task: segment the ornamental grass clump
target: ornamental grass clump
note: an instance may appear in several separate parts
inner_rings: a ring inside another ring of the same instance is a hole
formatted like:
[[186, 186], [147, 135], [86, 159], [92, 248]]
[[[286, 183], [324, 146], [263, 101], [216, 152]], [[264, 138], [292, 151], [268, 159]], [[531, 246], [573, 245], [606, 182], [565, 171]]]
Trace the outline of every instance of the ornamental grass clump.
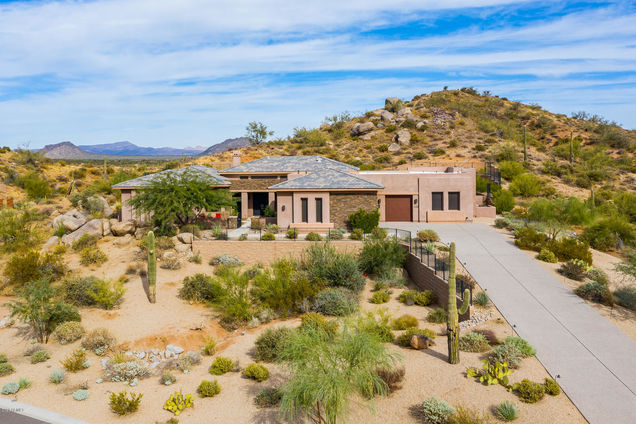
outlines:
[[44, 362], [50, 359], [50, 354], [45, 350], [41, 349], [34, 352], [31, 356], [31, 363], [34, 364]]
[[431, 311], [427, 314], [427, 321], [431, 323], [444, 323], [448, 320], [448, 315], [445, 309], [441, 308], [436, 308], [435, 310]]
[[63, 382], [65, 378], [65, 374], [63, 370], [59, 369], [58, 370], [54, 370], [51, 374], [49, 378], [49, 381], [54, 384], [59, 384]]
[[268, 369], [264, 365], [260, 364], [252, 363], [247, 366], [244, 371], [245, 377], [261, 382], [265, 381], [269, 378], [270, 374]]
[[202, 380], [198, 387], [197, 391], [201, 397], [211, 397], [215, 396], [221, 392], [221, 388], [217, 380], [210, 381], [206, 380]]
[[482, 334], [474, 332], [467, 332], [469, 333], [462, 334], [459, 339], [459, 350], [466, 352], [485, 352], [490, 350], [490, 346], [486, 337]]
[[62, 361], [60, 361], [65, 370], [74, 373], [82, 370], [88, 368], [90, 364], [87, 359], [85, 349], [76, 349]]
[[519, 412], [517, 407], [511, 401], [505, 401], [501, 403], [496, 407], [496, 417], [504, 421], [512, 421], [516, 420], [519, 416]]

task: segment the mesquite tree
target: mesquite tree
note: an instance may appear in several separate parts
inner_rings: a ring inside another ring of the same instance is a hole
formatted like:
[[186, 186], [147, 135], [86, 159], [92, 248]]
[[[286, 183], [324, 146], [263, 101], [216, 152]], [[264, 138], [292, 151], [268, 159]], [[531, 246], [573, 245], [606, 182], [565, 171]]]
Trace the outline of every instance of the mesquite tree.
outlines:
[[455, 243], [451, 242], [450, 247], [449, 261], [450, 263], [449, 279], [448, 283], [449, 291], [447, 327], [448, 339], [448, 349], [449, 355], [448, 359], [449, 363], [454, 364], [459, 363], [459, 323], [458, 314], [464, 314], [468, 309], [469, 305], [470, 293], [468, 289], [465, 289], [463, 295], [463, 301], [461, 306], [458, 311], [456, 296], [456, 250]]

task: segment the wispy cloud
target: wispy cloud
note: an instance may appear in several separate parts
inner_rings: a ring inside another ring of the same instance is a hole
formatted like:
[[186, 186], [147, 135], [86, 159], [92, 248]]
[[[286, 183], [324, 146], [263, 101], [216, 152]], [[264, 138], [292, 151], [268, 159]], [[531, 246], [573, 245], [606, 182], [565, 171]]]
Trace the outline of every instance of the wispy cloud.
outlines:
[[82, 2], [14, 2], [0, 5], [0, 144], [16, 145], [30, 140], [32, 147], [63, 140], [90, 143], [127, 139], [145, 145], [208, 144], [242, 134], [248, 120], [263, 120], [280, 135], [288, 134], [295, 125], [316, 126], [325, 115], [343, 110], [361, 111], [379, 107], [385, 95], [408, 97], [440, 87], [472, 85], [514, 99], [537, 102], [564, 114], [583, 108], [636, 128], [636, 8], [629, 3], [574, 3], [490, 1], [323, 1], [319, 2], [259, 1], [212, 2], [192, 0], [172, 2], [118, 0]]

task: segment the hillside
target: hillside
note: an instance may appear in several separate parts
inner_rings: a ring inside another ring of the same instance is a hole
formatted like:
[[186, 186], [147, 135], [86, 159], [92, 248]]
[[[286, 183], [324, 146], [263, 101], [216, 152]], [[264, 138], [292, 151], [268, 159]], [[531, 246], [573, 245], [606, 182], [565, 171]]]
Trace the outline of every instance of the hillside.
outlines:
[[161, 147], [150, 147], [138, 146], [128, 141], [122, 141], [120, 142], [90, 145], [79, 145], [78, 147], [88, 152], [104, 155], [115, 155], [138, 156], [159, 156], [182, 155], [180, 154], [191, 155], [198, 154], [202, 150], [196, 149]]
[[220, 143], [214, 145], [199, 154], [201, 156], [208, 156], [223, 153], [230, 150], [237, 149], [250, 145], [249, 139], [246, 137], [239, 137], [235, 138], [227, 139]]
[[[523, 161], [523, 133], [526, 126], [527, 156], [526, 169], [544, 179], [557, 192], [565, 194], [589, 195], [590, 187], [636, 191], [636, 131], [624, 129], [599, 117], [580, 113], [573, 117], [548, 112], [536, 105], [528, 105], [495, 96], [480, 94], [471, 89], [435, 92], [416, 96], [408, 102], [389, 97], [383, 108], [370, 111], [363, 116], [351, 116], [346, 113], [327, 118], [318, 129], [297, 128], [292, 136], [242, 148], [244, 160], [270, 155], [303, 155], [318, 154], [370, 169], [387, 168], [414, 164], [451, 163], [457, 164], [493, 161]], [[230, 152], [196, 161], [203, 164], [213, 161], [230, 161]], [[571, 133], [573, 137], [573, 162], [569, 163], [569, 143]]]
[[53, 159], [96, 159], [100, 157], [99, 155], [88, 152], [70, 142], [67, 141], [59, 143], [46, 145], [41, 151], [46, 158]]

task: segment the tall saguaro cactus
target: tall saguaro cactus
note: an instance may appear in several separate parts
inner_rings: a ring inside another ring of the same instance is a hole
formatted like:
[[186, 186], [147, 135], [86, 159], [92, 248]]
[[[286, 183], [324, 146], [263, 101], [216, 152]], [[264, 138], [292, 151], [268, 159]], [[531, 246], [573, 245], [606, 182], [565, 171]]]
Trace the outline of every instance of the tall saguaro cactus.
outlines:
[[573, 132], [571, 131], [569, 143], [569, 161], [571, 165], [573, 162], [574, 157], [573, 140]]
[[523, 134], [523, 152], [524, 162], [527, 162], [527, 148], [526, 125], [524, 125]]
[[449, 293], [448, 300], [448, 315], [447, 322], [448, 344], [448, 363], [455, 364], [459, 363], [459, 314], [464, 314], [468, 309], [469, 305], [470, 293], [468, 289], [465, 289], [463, 295], [463, 302], [458, 311], [456, 296], [456, 248], [453, 241], [450, 245], [449, 261], [450, 268], [448, 286]]
[[156, 303], [156, 262], [155, 243], [155, 239], [154, 234], [151, 230], [147, 236], [148, 262], [148, 272], [147, 272], [149, 284], [149, 299], [151, 303]]

